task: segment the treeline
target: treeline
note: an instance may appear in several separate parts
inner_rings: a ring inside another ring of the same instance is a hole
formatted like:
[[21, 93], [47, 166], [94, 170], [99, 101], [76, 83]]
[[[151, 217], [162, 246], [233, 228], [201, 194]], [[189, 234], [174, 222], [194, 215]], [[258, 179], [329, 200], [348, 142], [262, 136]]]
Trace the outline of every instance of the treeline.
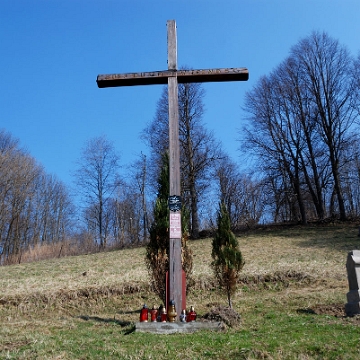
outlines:
[[360, 202], [360, 160], [359, 155], [360, 54], [357, 59], [352, 57], [344, 46], [324, 33], [314, 32], [312, 35], [302, 40], [291, 49], [290, 56], [286, 59], [270, 74], [262, 77], [255, 87], [246, 95], [245, 109], [251, 114], [245, 130], [246, 135], [245, 148], [253, 154], [261, 171], [264, 190], [267, 195], [267, 205], [273, 221], [300, 221], [305, 224], [310, 220], [318, 219], [322, 220], [329, 217], [345, 220], [349, 217], [359, 216]]
[[148, 226], [143, 180], [143, 168], [138, 168], [133, 174], [133, 181], [128, 183], [122, 180], [118, 173], [118, 157], [112, 144], [104, 136], [90, 140], [86, 145], [79, 160], [79, 167], [74, 176], [77, 187], [71, 190], [55, 177], [46, 173], [33, 157], [20, 147], [19, 142], [4, 130], [0, 130], [0, 265], [17, 263], [61, 256], [93, 252], [110, 248], [131, 246], [146, 242]]
[[60, 242], [66, 239], [72, 226], [72, 218], [74, 210], [67, 188], [53, 176], [46, 174], [41, 166], [26, 152], [20, 148], [17, 141], [8, 133], [3, 130], [0, 133], [0, 264], [17, 261], [21, 261], [22, 251], [30, 246], [35, 246], [40, 243], [45, 244]]
[[[269, 74], [262, 77], [245, 98], [245, 109], [249, 115], [247, 119], [239, 119], [239, 139], [243, 145], [241, 154], [250, 156], [247, 163], [252, 165], [245, 172], [239, 170], [239, 164], [229, 157], [216, 137], [204, 124], [204, 90], [201, 84], [179, 84], [179, 113], [181, 184], [183, 205], [189, 214], [186, 226], [191, 238], [196, 239], [208, 230], [216, 228], [216, 213], [220, 202], [226, 205], [233, 231], [254, 226], [260, 222], [301, 222], [305, 224], [310, 221], [343, 220], [360, 215], [360, 154], [359, 149], [360, 81], [360, 55], [354, 59], [345, 48], [325, 33], [314, 33], [294, 46], [285, 60]], [[89, 140], [82, 149], [74, 176], [75, 190], [70, 190], [53, 176], [46, 174], [40, 165], [5, 131], [0, 131], [0, 264], [21, 262], [26, 254], [42, 244], [54, 249], [53, 256], [75, 253], [66, 249], [72, 247], [77, 253], [140, 245], [148, 242], [150, 229], [154, 219], [154, 206], [164, 154], [168, 149], [168, 97], [166, 86], [159, 100], [154, 118], [144, 129], [141, 135], [148, 147], [148, 155], [140, 154], [137, 161], [126, 169], [120, 167], [120, 157], [113, 145], [104, 135]]]

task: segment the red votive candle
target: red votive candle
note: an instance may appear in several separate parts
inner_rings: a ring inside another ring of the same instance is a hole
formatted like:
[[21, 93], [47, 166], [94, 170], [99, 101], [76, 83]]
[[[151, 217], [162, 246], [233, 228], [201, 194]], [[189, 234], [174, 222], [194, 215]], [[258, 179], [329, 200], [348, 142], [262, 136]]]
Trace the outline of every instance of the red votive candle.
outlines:
[[158, 312], [154, 305], [150, 312], [151, 320], [151, 322], [156, 322], [157, 320], [157, 314]]
[[144, 304], [143, 308], [141, 309], [140, 316], [140, 322], [148, 322], [148, 309], [146, 305]]
[[163, 311], [161, 315], [161, 322], [166, 322], [167, 320], [167, 314], [166, 309], [164, 306], [163, 308], [162, 312]]

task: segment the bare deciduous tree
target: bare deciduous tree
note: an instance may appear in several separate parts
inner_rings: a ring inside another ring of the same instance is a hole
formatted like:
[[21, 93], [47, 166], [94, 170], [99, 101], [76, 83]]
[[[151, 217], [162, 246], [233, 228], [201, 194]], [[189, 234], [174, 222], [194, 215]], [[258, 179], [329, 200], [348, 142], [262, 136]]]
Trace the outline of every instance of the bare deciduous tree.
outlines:
[[[245, 149], [251, 149], [258, 157], [267, 176], [269, 185], [279, 193], [275, 197], [278, 210], [281, 203], [288, 208], [287, 220], [301, 219], [302, 223], [307, 223], [307, 217], [316, 215], [319, 220], [325, 218], [325, 204], [328, 194], [332, 195], [327, 203], [330, 214], [335, 213], [335, 205], [341, 219], [346, 219], [346, 213], [343, 184], [345, 180], [341, 169], [350, 161], [347, 150], [353, 141], [352, 127], [356, 119], [355, 107], [359, 100], [355, 95], [352, 59], [346, 49], [326, 34], [314, 32], [312, 35], [302, 40], [292, 48], [290, 56], [268, 76], [264, 76], [246, 96], [246, 108], [250, 114], [250, 126], [245, 129], [248, 138]], [[278, 177], [275, 181], [269, 178]]]
[[314, 32], [311, 36], [300, 41], [299, 44], [292, 49], [292, 57], [298, 62], [303, 78], [313, 102], [313, 115], [318, 126], [318, 130], [323, 142], [327, 149], [333, 181], [334, 191], [336, 194], [341, 220], [346, 220], [346, 215], [341, 178], [341, 167], [347, 160], [342, 156], [349, 140], [349, 131], [355, 119], [353, 107], [354, 95], [353, 88], [354, 90], [352, 71], [352, 66], [353, 60], [346, 48], [340, 45], [338, 41], [331, 38], [325, 33]]
[[[206, 130], [202, 122], [204, 112], [203, 103], [204, 91], [201, 84], [179, 84], [179, 126], [180, 148], [180, 159], [182, 191], [183, 203], [190, 209], [190, 233], [193, 238], [197, 238], [199, 234], [199, 199], [210, 183], [210, 173], [215, 161], [219, 158], [220, 144], [215, 139], [212, 133]], [[169, 145], [168, 134], [168, 98], [167, 89], [165, 88], [158, 102], [156, 113], [154, 119], [143, 132], [143, 136], [151, 150], [151, 162], [153, 165], [153, 170], [152, 177], [156, 179], [159, 173], [161, 164], [161, 154], [168, 150]]]
[[142, 224], [142, 231], [143, 233], [142, 236], [144, 242], [148, 239], [149, 219], [148, 212], [147, 199], [146, 195], [148, 183], [148, 168], [147, 159], [145, 155], [141, 153], [140, 158], [132, 167], [132, 171], [134, 187], [138, 189], [141, 200], [141, 216], [139, 216], [139, 219]]
[[106, 247], [109, 230], [108, 212], [106, 210], [107, 203], [113, 195], [117, 185], [117, 171], [119, 167], [119, 156], [116, 152], [112, 143], [104, 136], [99, 136], [88, 141], [82, 151], [81, 156], [78, 162], [78, 168], [75, 174], [76, 182], [86, 204], [86, 208], [84, 212], [85, 220], [89, 228], [94, 231], [95, 239], [101, 250]]
[[257, 224], [263, 213], [264, 203], [261, 184], [254, 181], [248, 176], [241, 174], [236, 165], [228, 156], [224, 155], [221, 160], [218, 161], [214, 174], [214, 179], [216, 180], [219, 191], [219, 196], [221, 203], [225, 205], [227, 209], [231, 225], [231, 229], [236, 230], [242, 227], [250, 227]]

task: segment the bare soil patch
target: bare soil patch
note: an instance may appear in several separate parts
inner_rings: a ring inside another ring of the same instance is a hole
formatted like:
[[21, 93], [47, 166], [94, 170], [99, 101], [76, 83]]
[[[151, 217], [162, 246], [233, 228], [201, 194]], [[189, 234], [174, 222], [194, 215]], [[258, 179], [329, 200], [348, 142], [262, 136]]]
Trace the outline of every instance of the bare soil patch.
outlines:
[[312, 309], [315, 314], [320, 315], [326, 315], [338, 317], [342, 317], [346, 315], [345, 313], [345, 309], [344, 304], [338, 304], [322, 305], [321, 304], [314, 306]]
[[210, 311], [202, 316], [202, 319], [207, 321], [211, 321], [222, 322], [228, 326], [231, 327], [236, 327], [240, 325], [241, 317], [235, 310], [229, 307], [224, 306], [220, 305], [216, 305], [212, 307]]
[[298, 312], [302, 313], [306, 313], [320, 315], [326, 315], [332, 317], [338, 318], [342, 318], [347, 321], [359, 326], [360, 326], [360, 315], [351, 316], [347, 316], [345, 312], [345, 304], [343, 303], [337, 303], [335, 304], [319, 304], [307, 309], [299, 309]]

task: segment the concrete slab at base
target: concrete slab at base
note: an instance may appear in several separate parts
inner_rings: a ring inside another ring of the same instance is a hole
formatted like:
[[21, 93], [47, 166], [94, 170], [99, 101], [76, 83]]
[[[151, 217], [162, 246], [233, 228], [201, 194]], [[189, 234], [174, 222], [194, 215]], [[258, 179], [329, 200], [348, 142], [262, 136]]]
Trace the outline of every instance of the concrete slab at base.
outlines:
[[147, 332], [161, 334], [186, 333], [192, 333], [197, 331], [204, 330], [221, 331], [225, 329], [225, 325], [221, 322], [200, 322], [190, 322], [186, 323], [178, 322], [170, 323], [172, 322], [138, 322], [135, 324], [136, 328], [135, 332]]

